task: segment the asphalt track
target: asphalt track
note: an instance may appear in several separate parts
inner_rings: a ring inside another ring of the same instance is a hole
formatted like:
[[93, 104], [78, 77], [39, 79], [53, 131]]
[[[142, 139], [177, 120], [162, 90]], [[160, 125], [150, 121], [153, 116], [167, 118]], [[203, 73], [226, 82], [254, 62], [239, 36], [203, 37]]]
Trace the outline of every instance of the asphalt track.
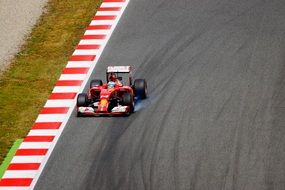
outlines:
[[179, 189], [216, 190], [227, 189], [258, 190], [285, 189], [285, 31], [285, 4], [282, 0], [153, 0], [131, 0], [94, 71], [94, 78], [104, 78], [105, 65], [133, 65], [136, 69], [135, 78], [145, 77], [149, 84], [150, 99], [140, 103], [138, 111], [129, 117], [121, 118], [76, 118], [74, 111], [35, 188], [40, 190], [51, 189], [69, 190], [94, 189], [106, 190], [115, 189], [143, 189], [152, 190]]

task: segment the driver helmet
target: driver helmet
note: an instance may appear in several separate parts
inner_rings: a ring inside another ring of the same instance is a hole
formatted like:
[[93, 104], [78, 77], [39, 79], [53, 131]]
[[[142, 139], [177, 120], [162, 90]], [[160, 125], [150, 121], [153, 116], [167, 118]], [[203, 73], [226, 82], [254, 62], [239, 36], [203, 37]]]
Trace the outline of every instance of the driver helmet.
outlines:
[[108, 84], [108, 88], [114, 88], [115, 86], [115, 82], [111, 81], [109, 81]]

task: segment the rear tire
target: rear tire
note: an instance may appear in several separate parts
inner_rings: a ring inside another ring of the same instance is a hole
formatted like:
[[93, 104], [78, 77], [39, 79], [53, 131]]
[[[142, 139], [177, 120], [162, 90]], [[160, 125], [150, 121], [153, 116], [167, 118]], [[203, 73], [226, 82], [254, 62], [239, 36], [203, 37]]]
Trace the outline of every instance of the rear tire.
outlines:
[[134, 86], [135, 96], [141, 99], [143, 99], [147, 98], [147, 84], [145, 80], [146, 79], [136, 79], [134, 82]]
[[130, 106], [130, 113], [133, 113], [134, 111], [134, 100], [132, 94], [128, 93], [124, 93], [122, 96], [122, 102], [124, 106]]
[[103, 84], [102, 80], [96, 79], [92, 80], [91, 80], [90, 84], [90, 88], [101, 86], [103, 85]]

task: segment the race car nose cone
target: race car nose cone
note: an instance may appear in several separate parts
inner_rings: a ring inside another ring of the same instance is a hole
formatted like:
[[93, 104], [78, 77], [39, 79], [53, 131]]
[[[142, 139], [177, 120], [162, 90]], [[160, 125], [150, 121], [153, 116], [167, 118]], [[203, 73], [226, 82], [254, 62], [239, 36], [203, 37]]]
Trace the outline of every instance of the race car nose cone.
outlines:
[[108, 104], [108, 100], [106, 99], [101, 99], [99, 104], [98, 107], [98, 111], [104, 112], [107, 111]]

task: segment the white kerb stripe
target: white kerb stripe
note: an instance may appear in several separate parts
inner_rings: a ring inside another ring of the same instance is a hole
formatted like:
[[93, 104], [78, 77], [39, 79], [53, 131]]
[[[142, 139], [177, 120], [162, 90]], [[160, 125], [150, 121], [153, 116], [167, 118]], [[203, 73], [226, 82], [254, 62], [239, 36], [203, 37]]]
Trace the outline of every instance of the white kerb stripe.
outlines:
[[34, 142], [22, 142], [19, 148], [20, 149], [34, 149], [32, 148], [37, 149], [48, 149], [51, 145], [52, 142], [40, 142], [42, 143]]
[[16, 187], [10, 186], [12, 187], [8, 186], [6, 187], [0, 187], [0, 190], [29, 190], [29, 187], [20, 187], [22, 186], [18, 187]]
[[[52, 92], [55, 93], [70, 92], [77, 92], [75, 93], [79, 92], [80, 86], [73, 86], [75, 87], [71, 86], [73, 87], [67, 86], [57, 86], [56, 88], [55, 86]], [[57, 107], [59, 106], [54, 106]]]
[[112, 25], [113, 24], [115, 20], [92, 20], [90, 26], [97, 25]]
[[97, 49], [85, 50], [78, 49], [74, 51], [73, 54], [74, 55], [94, 55], [98, 54], [98, 50]]
[[123, 2], [117, 2], [113, 3], [107, 2], [103, 2], [100, 7], [103, 7], [101, 8], [106, 7], [123, 7], [125, 3]]
[[90, 40], [91, 39], [88, 39], [84, 40], [80, 40], [79, 45], [102, 45], [106, 43], [105, 41], [100, 39], [96, 39]]
[[110, 31], [108, 30], [86, 30], [84, 34], [85, 35], [105, 35], [109, 34]]
[[109, 31], [107, 30], [86, 30], [84, 34], [85, 35], [107, 35]]
[[60, 80], [84, 80], [85, 79], [87, 75], [85, 74], [62, 74], [59, 79]]
[[65, 120], [66, 114], [39, 114], [37, 120], [36, 118], [36, 122], [61, 122]]
[[66, 67], [67, 68], [77, 68], [81, 67], [79, 68], [83, 67], [86, 68], [90, 68], [90, 66], [94, 63], [91, 61], [69, 61]]
[[6, 178], [34, 178], [36, 174], [37, 170], [7, 170], [4, 175], [3, 178], [3, 179]]
[[103, 15], [117, 15], [121, 12], [119, 11], [97, 11], [96, 14], [96, 16]]
[[12, 163], [41, 163], [45, 156], [14, 156], [11, 162]]
[[57, 129], [52, 129], [54, 130], [30, 130], [30, 133], [29, 131], [28, 136], [53, 136], [57, 135], [58, 131]]
[[72, 106], [72, 105], [74, 102], [74, 100], [48, 100], [45, 105], [44, 107], [68, 107]]

